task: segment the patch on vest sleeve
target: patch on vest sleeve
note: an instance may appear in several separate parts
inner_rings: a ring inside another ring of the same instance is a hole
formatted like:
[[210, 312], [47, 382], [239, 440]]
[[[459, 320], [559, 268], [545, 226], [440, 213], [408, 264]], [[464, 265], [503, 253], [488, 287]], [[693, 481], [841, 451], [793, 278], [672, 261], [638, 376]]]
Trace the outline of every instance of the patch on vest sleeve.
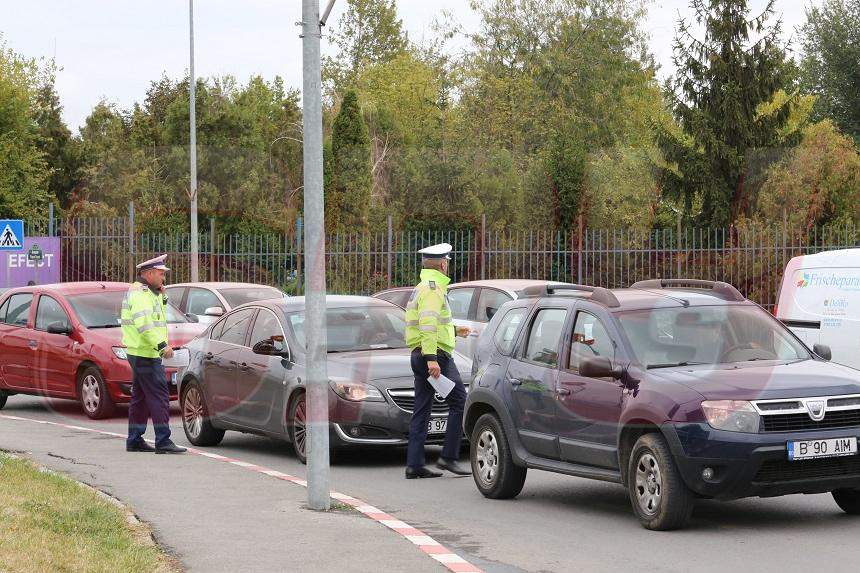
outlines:
[[434, 290], [436, 289], [436, 285], [435, 281], [431, 280], [429, 281], [428, 281], [430, 289]]

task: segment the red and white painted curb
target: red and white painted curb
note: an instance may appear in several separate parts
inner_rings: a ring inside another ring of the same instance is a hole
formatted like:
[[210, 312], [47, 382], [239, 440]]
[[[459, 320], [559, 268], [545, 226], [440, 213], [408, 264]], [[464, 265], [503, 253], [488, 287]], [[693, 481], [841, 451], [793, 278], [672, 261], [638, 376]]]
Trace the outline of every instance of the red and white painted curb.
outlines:
[[[483, 573], [482, 570], [450, 550], [422, 531], [357, 498], [332, 490], [330, 498], [353, 507], [357, 511], [400, 535], [452, 572], [463, 573]], [[229, 464], [301, 486], [307, 488], [307, 482], [300, 478], [273, 469], [195, 448], [188, 448], [189, 453]], [[0, 419], [29, 422], [110, 436], [125, 439], [127, 435], [92, 428], [10, 415], [0, 414]]]

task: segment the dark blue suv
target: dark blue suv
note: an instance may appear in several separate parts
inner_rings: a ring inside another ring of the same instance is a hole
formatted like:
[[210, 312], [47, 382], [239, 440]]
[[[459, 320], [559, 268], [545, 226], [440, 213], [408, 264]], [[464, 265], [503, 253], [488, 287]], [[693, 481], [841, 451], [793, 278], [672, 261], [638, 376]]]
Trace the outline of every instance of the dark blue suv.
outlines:
[[645, 527], [657, 530], [681, 528], [689, 521], [695, 498], [734, 499], [742, 497], [831, 492], [837, 504], [847, 513], [860, 514], [860, 371], [828, 362], [829, 348], [817, 345], [812, 352], [777, 320], [726, 283], [683, 280], [656, 280], [637, 283], [628, 289], [611, 290], [577, 285], [549, 285], [525, 289], [524, 296], [501, 307], [479, 340], [474, 363], [475, 377], [466, 405], [465, 432], [470, 439], [472, 471], [478, 489], [488, 498], [513, 498], [522, 490], [528, 467], [622, 484], [628, 489], [633, 509]]

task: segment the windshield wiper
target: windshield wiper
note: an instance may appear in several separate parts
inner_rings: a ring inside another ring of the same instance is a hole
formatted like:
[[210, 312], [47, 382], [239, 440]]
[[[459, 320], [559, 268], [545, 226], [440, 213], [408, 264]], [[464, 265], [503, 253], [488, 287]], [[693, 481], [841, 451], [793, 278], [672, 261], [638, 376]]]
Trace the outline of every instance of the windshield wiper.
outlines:
[[649, 365], [645, 368], [650, 369], [666, 368], [699, 365], [703, 365], [708, 363], [700, 362], [695, 362], [685, 361], [683, 362], [674, 363], [654, 364]]
[[96, 325], [86, 327], [89, 329], [99, 329], [114, 328], [118, 328], [122, 325], [116, 324], [107, 324], [103, 325]]

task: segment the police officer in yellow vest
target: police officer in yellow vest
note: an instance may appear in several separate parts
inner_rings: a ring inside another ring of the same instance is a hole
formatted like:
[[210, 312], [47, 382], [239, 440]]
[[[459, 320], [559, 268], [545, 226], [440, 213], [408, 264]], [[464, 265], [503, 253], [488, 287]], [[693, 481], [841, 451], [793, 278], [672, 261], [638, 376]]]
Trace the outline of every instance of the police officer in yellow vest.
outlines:
[[[137, 265], [139, 280], [131, 286], [123, 303], [121, 314], [123, 341], [132, 371], [132, 389], [129, 407], [129, 427], [126, 448], [128, 452], [184, 453], [186, 449], [175, 445], [170, 439], [169, 416], [169, 389], [161, 359], [173, 357], [173, 351], [168, 344], [168, 332], [166, 318], [167, 297], [163, 287], [166, 273], [169, 269], [165, 264], [166, 254]], [[154, 448], [148, 445], [143, 438], [150, 417], [152, 420], [156, 439]]]
[[[455, 330], [447, 297], [447, 289], [450, 279], [447, 275], [452, 246], [444, 243], [421, 249], [422, 261], [421, 282], [415, 287], [406, 309], [406, 344], [412, 349], [411, 364], [414, 375], [415, 398], [410, 428], [405, 475], [407, 479], [440, 477], [442, 473], [425, 467], [424, 449], [435, 391], [427, 379], [431, 376], [438, 379], [441, 373], [456, 384], [445, 400], [449, 408], [444, 446], [436, 467], [461, 476], [472, 473], [458, 463], [462, 437], [463, 415], [466, 398], [466, 391], [452, 356], [455, 344]], [[470, 329], [466, 327], [456, 328], [456, 335], [463, 337], [468, 336]]]

